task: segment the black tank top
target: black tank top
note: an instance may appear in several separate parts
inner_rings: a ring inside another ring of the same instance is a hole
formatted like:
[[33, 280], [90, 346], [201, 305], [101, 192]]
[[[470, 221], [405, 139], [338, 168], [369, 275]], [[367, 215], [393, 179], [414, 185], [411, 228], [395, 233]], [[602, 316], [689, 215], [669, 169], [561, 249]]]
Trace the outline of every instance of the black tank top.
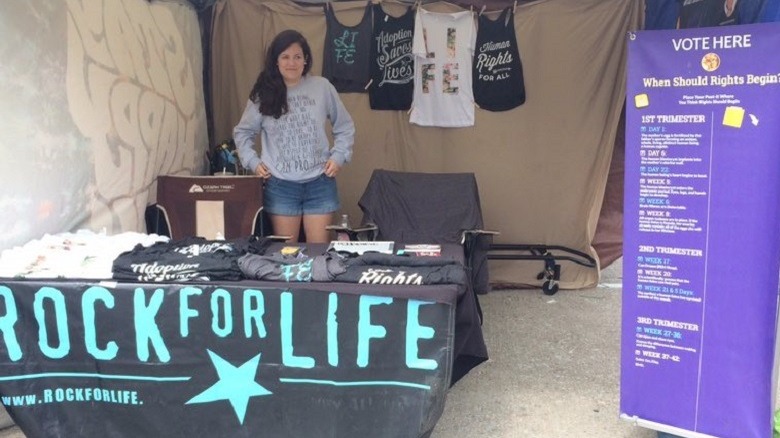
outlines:
[[512, 6], [504, 9], [498, 19], [493, 21], [484, 15], [479, 15], [476, 47], [473, 65], [473, 89], [475, 103], [482, 109], [493, 111], [505, 111], [516, 107], [524, 103], [526, 97], [523, 72], [514, 29], [514, 14]]
[[344, 26], [337, 19], [329, 2], [324, 5], [327, 28], [324, 49], [323, 76], [333, 84], [338, 92], [366, 92], [365, 88], [369, 81], [369, 62], [371, 27], [370, 2], [366, 7], [364, 15], [360, 23], [355, 26]]
[[679, 28], [689, 28], [711, 26], [713, 5], [708, 0], [680, 0], [679, 23]]
[[394, 17], [387, 14], [380, 4], [374, 4], [373, 25], [373, 30], [371, 42], [371, 85], [369, 89], [370, 108], [376, 110], [408, 110], [412, 104], [414, 89], [414, 56], [412, 51], [414, 28], [414, 12], [411, 6], [401, 17]]

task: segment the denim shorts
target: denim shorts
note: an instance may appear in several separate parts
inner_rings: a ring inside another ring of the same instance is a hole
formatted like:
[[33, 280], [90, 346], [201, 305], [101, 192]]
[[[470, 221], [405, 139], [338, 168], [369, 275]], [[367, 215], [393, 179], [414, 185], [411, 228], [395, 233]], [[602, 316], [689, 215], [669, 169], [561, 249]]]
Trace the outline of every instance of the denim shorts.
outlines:
[[302, 183], [284, 180], [272, 176], [265, 182], [263, 206], [264, 210], [270, 214], [289, 216], [299, 216], [305, 214], [329, 214], [340, 208], [336, 180], [323, 174], [315, 179]]

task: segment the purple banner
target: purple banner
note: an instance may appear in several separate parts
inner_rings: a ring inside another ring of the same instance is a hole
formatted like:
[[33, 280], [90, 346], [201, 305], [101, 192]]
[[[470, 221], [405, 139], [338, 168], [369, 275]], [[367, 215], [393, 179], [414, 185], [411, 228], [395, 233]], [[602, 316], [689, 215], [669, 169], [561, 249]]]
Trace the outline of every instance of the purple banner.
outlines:
[[751, 437], [772, 437], [773, 385], [780, 259], [780, 24], [769, 23], [748, 25], [668, 31], [644, 31], [630, 34], [627, 94], [622, 340], [621, 349], [621, 416], [645, 426], [686, 436]]

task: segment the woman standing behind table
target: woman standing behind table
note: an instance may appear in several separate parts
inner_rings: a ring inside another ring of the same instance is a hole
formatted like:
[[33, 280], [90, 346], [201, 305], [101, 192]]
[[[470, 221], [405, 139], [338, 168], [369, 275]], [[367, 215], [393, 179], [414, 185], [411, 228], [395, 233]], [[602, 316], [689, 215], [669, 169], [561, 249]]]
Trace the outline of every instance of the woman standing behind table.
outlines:
[[[332, 213], [340, 208], [335, 178], [341, 168], [351, 157], [355, 131], [354, 124], [332, 84], [323, 77], [308, 75], [313, 62], [310, 48], [305, 38], [296, 30], [284, 30], [276, 36], [267, 50], [264, 69], [259, 75], [238, 125], [232, 131], [242, 165], [265, 179], [264, 196], [264, 210], [268, 213], [275, 234], [292, 236], [291, 242], [298, 242], [301, 219], [308, 242], [321, 243], [330, 241], [329, 232], [325, 227], [332, 222]], [[326, 119], [331, 121], [334, 144], [331, 149], [325, 128]], [[262, 145], [260, 157], [254, 149], [254, 138], [261, 132]]]

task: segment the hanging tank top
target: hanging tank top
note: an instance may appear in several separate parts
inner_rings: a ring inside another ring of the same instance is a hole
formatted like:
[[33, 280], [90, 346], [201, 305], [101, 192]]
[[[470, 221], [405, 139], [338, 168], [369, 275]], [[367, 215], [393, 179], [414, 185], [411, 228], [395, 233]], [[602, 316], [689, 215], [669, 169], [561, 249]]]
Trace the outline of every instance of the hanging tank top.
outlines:
[[416, 16], [413, 49], [415, 57], [415, 87], [413, 104], [409, 119], [411, 123], [422, 126], [459, 127], [473, 126], [475, 117], [472, 80], [472, 64], [476, 34], [473, 12], [469, 10], [451, 13], [430, 12], [418, 6]]
[[380, 4], [373, 4], [373, 30], [371, 42], [371, 85], [369, 89], [370, 108], [376, 110], [408, 110], [412, 104], [414, 89], [414, 57], [412, 50], [414, 27], [414, 12], [411, 6], [401, 17], [394, 17], [387, 14]]
[[371, 30], [371, 4], [367, 4], [364, 15], [360, 23], [355, 26], [344, 26], [337, 19], [330, 3], [326, 3], [324, 7], [326, 20], [326, 34], [324, 48], [324, 58], [322, 75], [332, 83], [338, 92], [366, 92], [365, 88], [370, 79], [369, 68], [369, 61]]
[[523, 72], [515, 34], [513, 8], [508, 6], [494, 22], [484, 15], [479, 15], [478, 20], [477, 41], [473, 64], [473, 89], [475, 102], [482, 109], [493, 111], [503, 111], [512, 109], [524, 103], [526, 97]]

